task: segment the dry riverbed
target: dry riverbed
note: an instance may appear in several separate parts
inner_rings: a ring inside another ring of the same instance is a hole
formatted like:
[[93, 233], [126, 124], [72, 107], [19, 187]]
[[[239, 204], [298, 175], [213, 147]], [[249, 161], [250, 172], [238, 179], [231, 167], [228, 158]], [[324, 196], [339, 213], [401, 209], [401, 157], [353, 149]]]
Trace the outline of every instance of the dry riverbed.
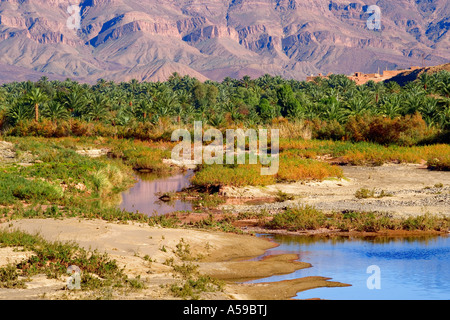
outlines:
[[[240, 281], [266, 277], [276, 274], [287, 274], [299, 269], [309, 267], [308, 263], [299, 262], [296, 255], [278, 255], [259, 260], [251, 259], [262, 255], [266, 250], [275, 246], [273, 242], [252, 236], [231, 234], [209, 231], [158, 228], [136, 223], [121, 224], [95, 220], [69, 219], [23, 219], [0, 225], [1, 228], [17, 229], [33, 234], [38, 234], [50, 241], [75, 242], [84, 248], [106, 253], [120, 265], [130, 277], [140, 276], [146, 285], [145, 289], [123, 292], [119, 290], [111, 292], [93, 293], [85, 291], [67, 290], [66, 279], [57, 280], [47, 279], [44, 275], [34, 277], [27, 285], [27, 289], [0, 289], [0, 299], [91, 299], [102, 298], [101, 293], [115, 299], [174, 299], [167, 286], [178, 281], [174, 276], [173, 269], [163, 262], [173, 258], [175, 263], [182, 263], [175, 254], [176, 246], [182, 241], [189, 244], [193, 255], [202, 259], [192, 262], [199, 266], [200, 273], [225, 281], [224, 291], [202, 293], [201, 299], [288, 299], [295, 296], [296, 292], [313, 288], [328, 286], [343, 286], [344, 284], [329, 281], [321, 277], [312, 277], [276, 283], [252, 284], [239, 284]], [[12, 262], [18, 262], [30, 256], [33, 253], [7, 248], [0, 248], [0, 267]], [[153, 262], [143, 259], [147, 254]]]
[[[316, 182], [281, 183], [264, 187], [246, 187], [242, 188], [228, 187], [222, 189], [222, 194], [233, 201], [221, 206], [222, 209], [234, 212], [252, 212], [264, 210], [270, 213], [275, 213], [288, 207], [302, 205], [310, 205], [324, 211], [358, 211], [387, 213], [393, 217], [406, 217], [426, 214], [450, 216], [450, 171], [429, 171], [425, 165], [407, 164], [386, 164], [378, 167], [348, 166], [343, 166], [345, 179], [333, 179]], [[279, 191], [294, 199], [286, 201], [251, 205], [243, 203], [239, 204], [239, 200], [276, 198]], [[359, 198], [355, 197], [356, 191], [363, 189], [374, 191], [374, 195], [367, 198]]]

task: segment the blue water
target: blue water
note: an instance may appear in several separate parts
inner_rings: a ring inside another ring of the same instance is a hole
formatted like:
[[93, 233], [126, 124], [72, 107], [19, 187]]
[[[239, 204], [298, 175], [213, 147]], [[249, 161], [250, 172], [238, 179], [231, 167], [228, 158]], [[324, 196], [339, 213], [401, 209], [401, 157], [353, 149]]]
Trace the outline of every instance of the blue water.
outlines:
[[[300, 278], [308, 276], [320, 276], [329, 278], [333, 281], [349, 284], [352, 286], [332, 288], [328, 287], [309, 290], [297, 294], [296, 299], [308, 299], [315, 298], [337, 300], [450, 300], [450, 237], [446, 236], [419, 238], [408, 238], [368, 237], [351, 239], [347, 237], [335, 238], [317, 238], [301, 236], [277, 236], [259, 235], [272, 238], [279, 246], [266, 252], [266, 255], [282, 253], [294, 253], [299, 255], [299, 261], [308, 262], [313, 267], [299, 270], [291, 274], [271, 277], [257, 280], [252, 282], [269, 282]], [[379, 275], [367, 268], [371, 266], [376, 266]], [[377, 276], [378, 282], [372, 281]]]

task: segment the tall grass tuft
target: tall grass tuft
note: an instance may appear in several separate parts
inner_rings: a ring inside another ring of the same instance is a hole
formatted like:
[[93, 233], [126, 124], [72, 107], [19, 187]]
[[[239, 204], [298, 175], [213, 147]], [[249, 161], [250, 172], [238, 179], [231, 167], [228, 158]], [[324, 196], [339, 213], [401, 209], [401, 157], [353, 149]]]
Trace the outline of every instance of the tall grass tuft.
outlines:
[[326, 217], [324, 213], [310, 206], [301, 206], [297, 208], [291, 208], [281, 213], [274, 215], [273, 219], [267, 223], [267, 227], [274, 229], [283, 229], [291, 231], [302, 230], [314, 230], [323, 227]]
[[258, 186], [262, 186], [272, 184], [276, 182], [275, 177], [268, 175], [261, 175], [261, 165], [238, 165], [234, 166], [213, 164], [215, 165], [211, 165], [203, 166], [201, 170], [195, 173], [192, 182], [194, 185], [203, 186], [223, 186], [223, 185], [240, 187], [249, 185]]

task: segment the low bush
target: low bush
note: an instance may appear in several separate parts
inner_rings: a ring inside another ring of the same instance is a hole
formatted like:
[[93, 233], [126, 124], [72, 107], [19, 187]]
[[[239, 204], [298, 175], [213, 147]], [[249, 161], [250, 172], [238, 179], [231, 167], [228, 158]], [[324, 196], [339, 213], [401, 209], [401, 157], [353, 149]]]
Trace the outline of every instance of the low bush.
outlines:
[[340, 123], [335, 120], [331, 121], [314, 120], [310, 122], [313, 132], [312, 137], [317, 139], [326, 140], [343, 140], [355, 142], [360, 142], [364, 141], [377, 143], [383, 145], [393, 145], [410, 146], [419, 144], [423, 141], [429, 140], [439, 134], [438, 130], [428, 126], [419, 112], [412, 115], [399, 116], [394, 118], [376, 115], [350, 116], [345, 123]]
[[[19, 246], [34, 253], [30, 258], [26, 259], [14, 266], [8, 266], [0, 269], [0, 287], [5, 285], [11, 287], [17, 280], [18, 275], [29, 277], [38, 274], [45, 274], [50, 278], [58, 279], [65, 275], [69, 266], [74, 265], [78, 266], [84, 275], [96, 275], [96, 277], [82, 277], [82, 289], [91, 289], [100, 286], [111, 286], [119, 284], [125, 284], [128, 278], [118, 266], [115, 260], [111, 260], [106, 253], [102, 254], [96, 251], [85, 250], [74, 243], [50, 242], [37, 235], [31, 235], [21, 231], [15, 230], [12, 231], [0, 230], [0, 246]], [[89, 279], [101, 279], [101, 281], [95, 281], [95, 284], [90, 283]]]
[[5, 288], [9, 289], [16, 288], [22, 288], [20, 289], [26, 288], [25, 280], [21, 279], [19, 279], [19, 273], [18, 273], [15, 265], [13, 264], [8, 264], [7, 266], [3, 267], [0, 268], [0, 288]]
[[201, 168], [201, 170], [197, 171], [192, 179], [194, 185], [207, 187], [212, 186], [223, 186], [223, 185], [240, 187], [249, 185], [258, 186], [262, 186], [272, 184], [276, 182], [275, 177], [270, 175], [261, 175], [261, 165], [219, 165], [215, 164], [213, 165], [206, 165]]
[[359, 188], [355, 193], [355, 197], [358, 199], [362, 199], [371, 198], [375, 196], [375, 190], [371, 190], [364, 188]]
[[418, 216], [409, 217], [401, 221], [401, 228], [404, 230], [423, 230], [421, 231], [435, 230], [439, 231], [444, 230], [448, 230], [449, 224], [449, 219], [440, 219], [434, 216], [427, 214]]
[[267, 223], [267, 227], [274, 229], [284, 229], [292, 231], [303, 230], [314, 230], [322, 227], [327, 218], [324, 213], [310, 206], [304, 206], [296, 208], [288, 209], [281, 213], [274, 215], [273, 219]]
[[0, 107], [0, 130], [3, 130], [5, 125], [6, 125], [7, 121], [7, 110]]
[[344, 140], [346, 133], [345, 127], [342, 124], [335, 120], [329, 121], [315, 119], [308, 122], [311, 128], [312, 132], [311, 136], [313, 139], [326, 140]]
[[261, 222], [266, 227], [272, 229], [283, 229], [291, 231], [314, 230], [324, 228], [346, 232], [348, 231], [369, 232], [376, 232], [390, 230], [423, 231], [436, 231], [440, 232], [447, 231], [450, 225], [450, 218], [433, 216], [428, 214], [413, 217], [403, 218], [392, 218], [383, 214], [368, 212], [347, 211], [342, 213], [337, 212], [326, 214], [310, 206], [301, 206], [296, 208], [291, 208], [273, 216], [272, 220]]
[[280, 156], [280, 163], [279, 170], [276, 176], [279, 181], [292, 181], [315, 180], [322, 180], [329, 177], [336, 177], [341, 178], [343, 177], [343, 173], [342, 169], [336, 166], [328, 164], [328, 163], [311, 159], [303, 159], [291, 153], [285, 153]]
[[427, 162], [428, 166], [429, 169], [441, 171], [450, 171], [450, 155], [448, 152], [447, 154], [435, 155], [431, 156], [428, 160]]

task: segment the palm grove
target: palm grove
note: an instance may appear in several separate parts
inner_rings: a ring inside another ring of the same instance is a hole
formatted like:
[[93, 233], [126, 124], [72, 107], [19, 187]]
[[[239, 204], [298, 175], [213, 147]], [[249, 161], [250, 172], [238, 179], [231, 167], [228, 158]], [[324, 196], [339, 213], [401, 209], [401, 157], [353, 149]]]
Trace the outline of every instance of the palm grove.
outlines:
[[317, 79], [313, 82], [290, 80], [266, 75], [253, 80], [246, 76], [239, 80], [226, 78], [221, 82], [206, 81], [202, 82], [188, 76], [182, 77], [175, 73], [166, 82], [139, 82], [135, 80], [119, 83], [109, 82], [101, 79], [95, 85], [83, 84], [68, 79], [64, 81], [50, 81], [44, 77], [36, 82], [14, 82], [0, 86], [0, 128], [7, 135], [58, 137], [74, 135], [92, 135], [144, 139], [170, 139], [170, 133], [175, 127], [192, 125], [195, 120], [201, 120], [205, 124], [218, 128], [226, 128], [232, 126], [251, 127], [300, 123], [311, 131], [313, 138], [359, 141], [371, 141], [386, 144], [392, 143], [410, 145], [437, 139], [441, 142], [448, 142], [448, 132], [450, 128], [450, 72], [443, 71], [432, 74], [424, 73], [416, 80], [401, 86], [395, 82], [377, 83], [371, 81], [363, 85], [358, 85], [343, 75], [333, 75], [326, 79]]

